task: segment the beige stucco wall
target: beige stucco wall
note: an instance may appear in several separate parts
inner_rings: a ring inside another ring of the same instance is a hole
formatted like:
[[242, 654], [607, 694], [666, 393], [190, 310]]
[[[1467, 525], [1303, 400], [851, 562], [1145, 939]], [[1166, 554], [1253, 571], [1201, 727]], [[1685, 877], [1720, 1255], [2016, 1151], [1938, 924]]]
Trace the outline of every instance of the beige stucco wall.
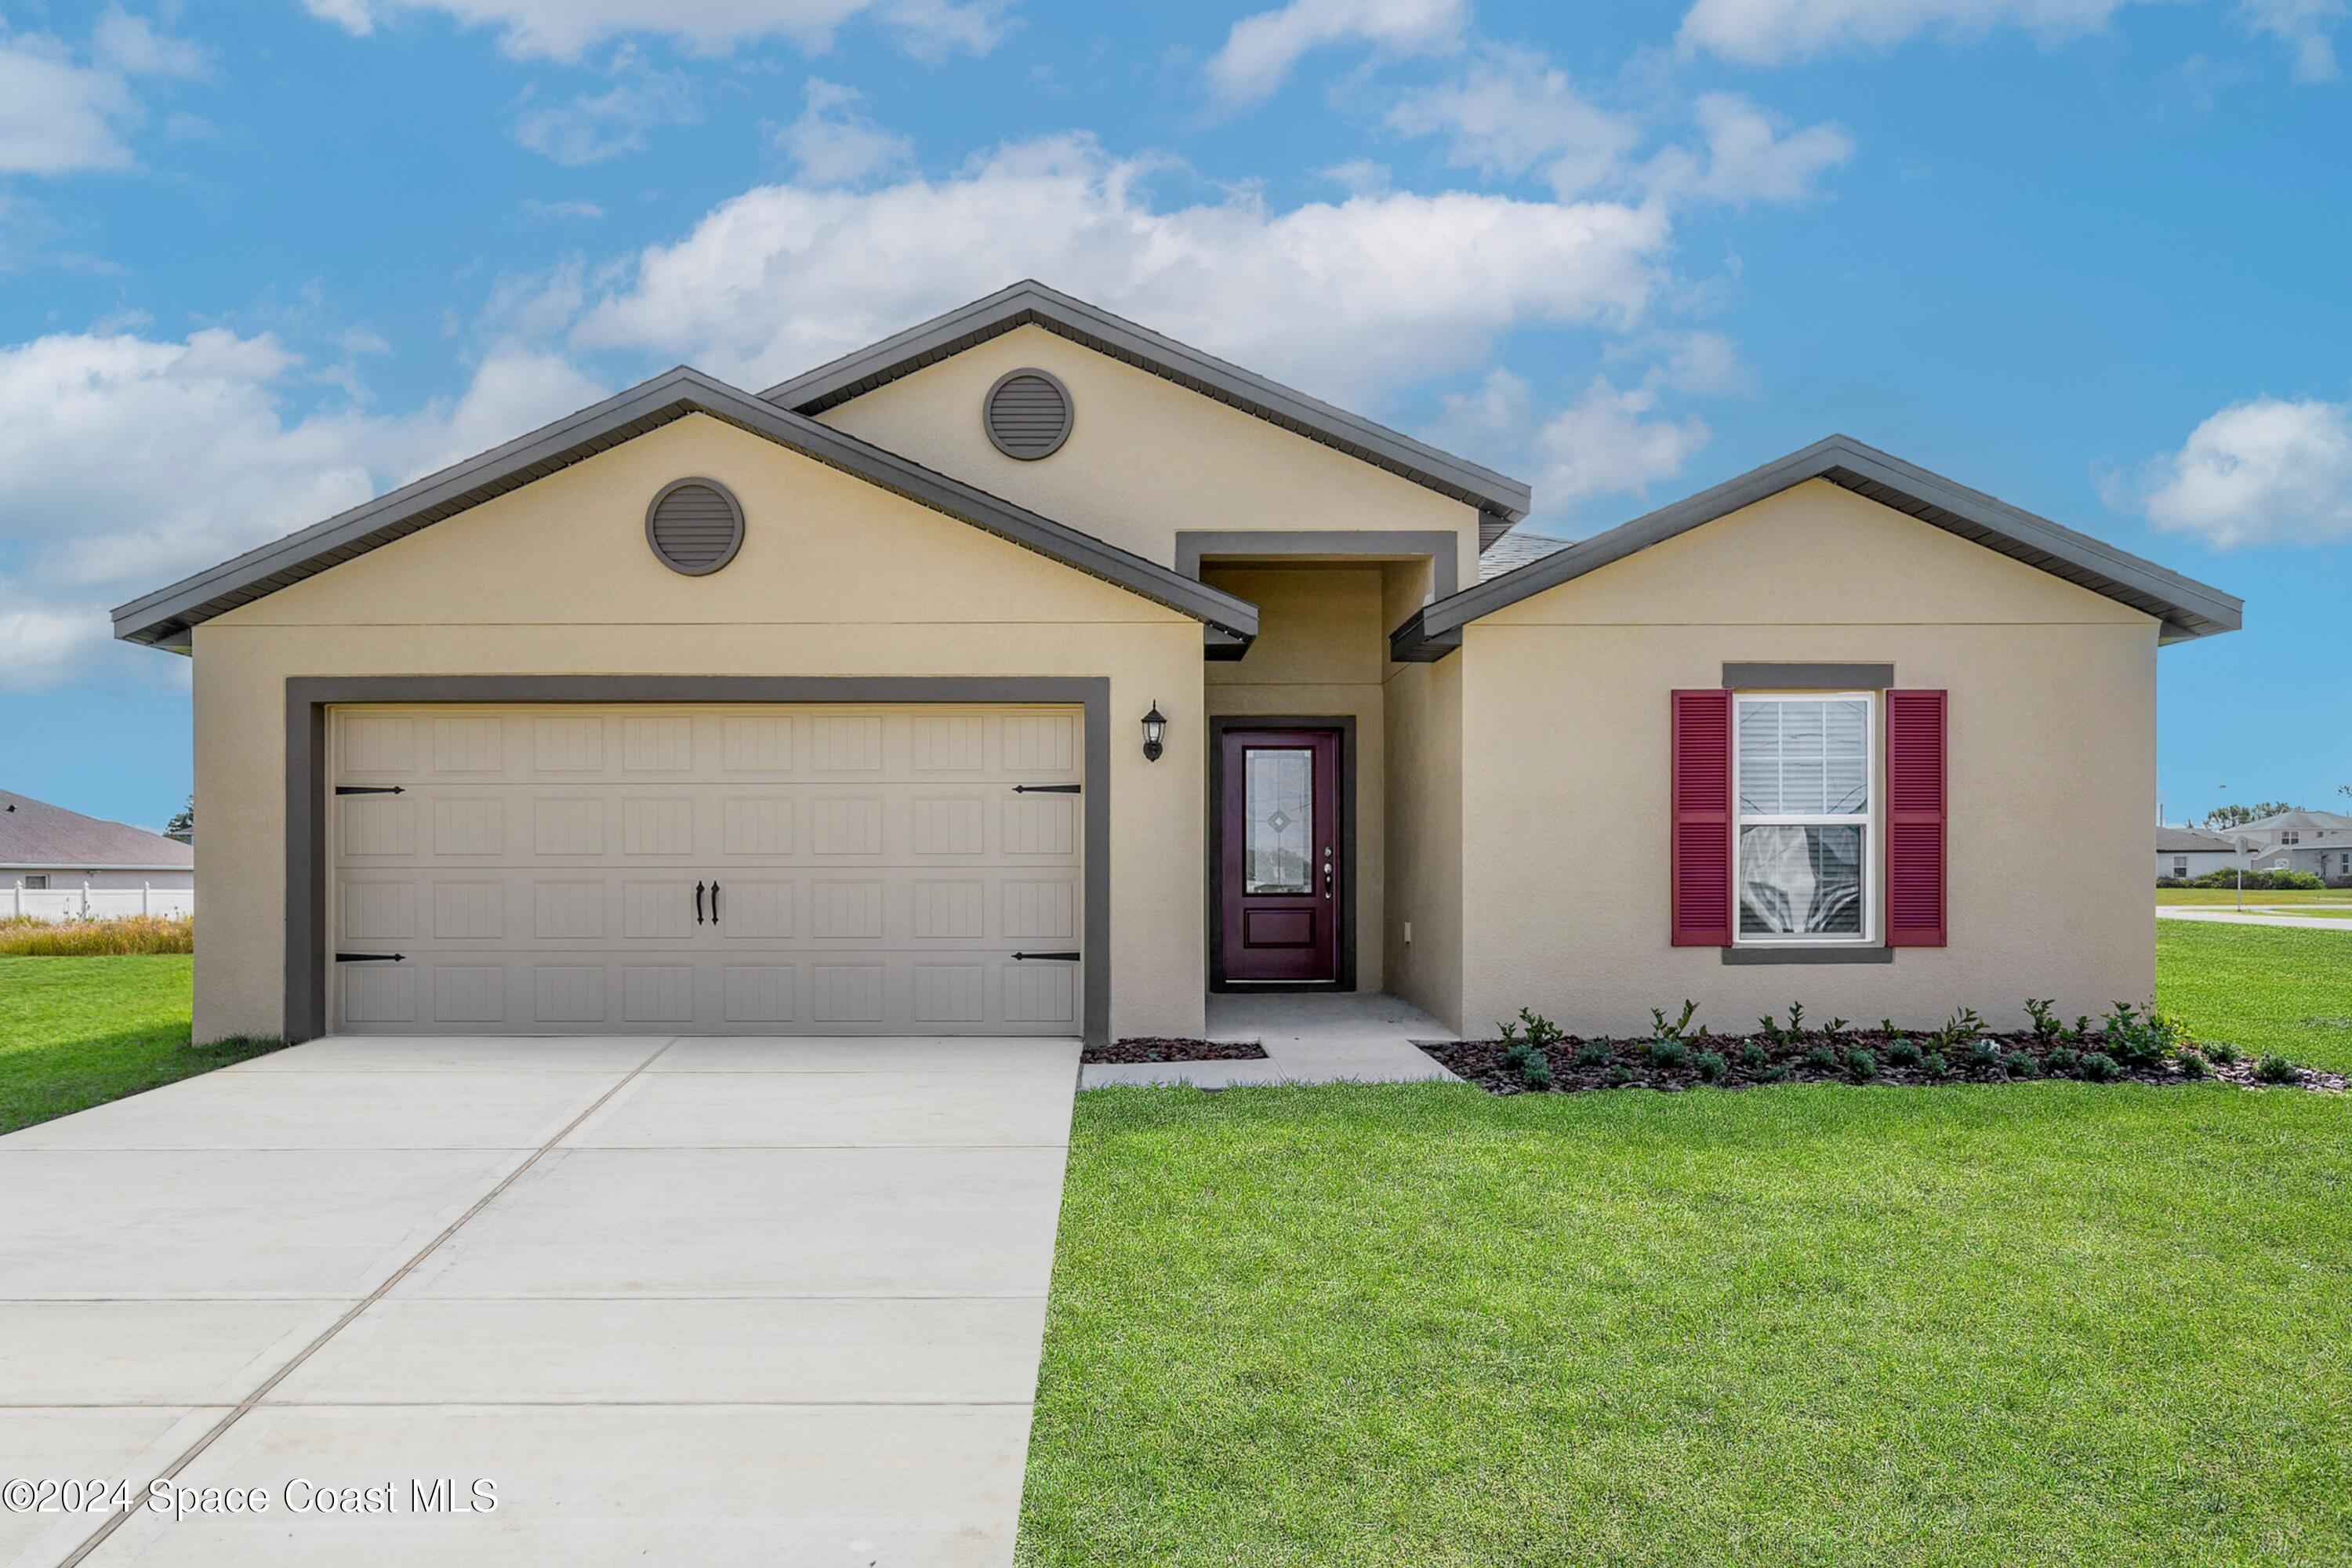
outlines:
[[1316, 566], [1307, 567], [1208, 567], [1202, 579], [1260, 606], [1260, 635], [1244, 659], [1206, 666], [1206, 711], [1210, 716], [1256, 715], [1353, 719], [1357, 752], [1355, 814], [1357, 854], [1353, 891], [1359, 991], [1382, 988], [1386, 825], [1385, 785], [1385, 710], [1381, 684], [1386, 663], [1386, 633], [1381, 621], [1383, 572], [1380, 566]]
[[[695, 415], [199, 626], [194, 633], [195, 789], [206, 828], [196, 852], [206, 909], [196, 969], [196, 1037], [279, 1031], [282, 1009], [284, 682], [292, 675], [430, 673], [1107, 676], [1111, 683], [1113, 1029], [1119, 1034], [1198, 1034], [1202, 1025], [1204, 801], [1200, 624], [719, 422]], [[748, 532], [737, 560], [711, 577], [685, 578], [660, 565], [644, 543], [644, 508], [662, 483], [693, 474], [720, 479], [743, 501]], [[1155, 698], [1170, 719], [1170, 765], [1145, 763], [1134, 722]]]
[[1391, 665], [1382, 690], [1386, 737], [1386, 922], [1382, 942], [1387, 988], [1452, 1026], [1460, 1027], [1464, 971], [1463, 836], [1464, 768], [1462, 707], [1464, 662], [1459, 653], [1439, 663]]
[[[1465, 628], [1463, 665], [1464, 1026], [1479, 1031], [1527, 1005], [1579, 1031], [1646, 1028], [1650, 1008], [1698, 1000], [1701, 1022], [1731, 1030], [1801, 999], [1811, 1015], [1926, 1025], [1966, 1005], [1998, 1023], [2021, 1019], [2027, 995], [2054, 997], [2068, 1015], [2151, 995], [2154, 940], [2146, 856], [2152, 812], [2157, 623], [2148, 616], [1817, 480], [1512, 606]], [[1668, 694], [1675, 687], [1716, 687], [1726, 660], [1893, 662], [1897, 685], [1949, 690], [1948, 947], [1899, 951], [1890, 964], [1725, 966], [1719, 950], [1668, 944]]]
[[[1476, 509], [1032, 325], [1023, 326], [853, 399], [822, 415], [824, 421], [1159, 563], [1172, 564], [1177, 531], [1381, 529], [1453, 531], [1459, 536], [1462, 581], [1476, 581]], [[1065, 383], [1075, 417], [1068, 442], [1047, 459], [1025, 462], [1005, 458], [988, 439], [981, 421], [984, 395], [1003, 373], [1026, 366], [1045, 369]]]

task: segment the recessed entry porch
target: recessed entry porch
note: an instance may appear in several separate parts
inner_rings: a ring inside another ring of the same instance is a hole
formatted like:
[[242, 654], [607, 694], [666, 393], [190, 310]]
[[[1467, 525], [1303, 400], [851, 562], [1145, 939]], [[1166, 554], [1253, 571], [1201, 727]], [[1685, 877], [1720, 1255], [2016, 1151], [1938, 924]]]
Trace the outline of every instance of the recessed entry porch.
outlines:
[[1460, 1037], [1442, 1022], [1402, 998], [1380, 993], [1289, 992], [1212, 993], [1206, 997], [1207, 1037], [1213, 1040], [1256, 1043], [1267, 1053], [1264, 1058], [1143, 1064], [1091, 1064], [1081, 1068], [1080, 1089], [1150, 1084], [1187, 1085], [1205, 1089], [1288, 1083], [1451, 1080], [1454, 1076], [1418, 1047], [1417, 1041], [1449, 1041]]

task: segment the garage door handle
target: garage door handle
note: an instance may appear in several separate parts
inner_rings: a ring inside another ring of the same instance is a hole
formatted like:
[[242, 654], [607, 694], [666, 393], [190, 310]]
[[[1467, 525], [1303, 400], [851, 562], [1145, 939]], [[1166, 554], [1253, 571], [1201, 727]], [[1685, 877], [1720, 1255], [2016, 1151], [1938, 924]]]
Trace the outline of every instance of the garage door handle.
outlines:
[[712, 926], [717, 927], [719, 923], [719, 904], [720, 884], [714, 879], [710, 885], [710, 916]]
[[403, 962], [405, 954], [399, 953], [348, 952], [339, 952], [334, 954], [335, 961], [339, 963], [380, 962]]
[[1014, 785], [1013, 793], [1045, 793], [1076, 795], [1082, 793], [1082, 785], [1076, 784], [1040, 785]]
[[387, 795], [397, 795], [404, 793], [403, 786], [336, 785], [333, 793], [338, 796]]
[[695, 888], [696, 921], [698, 926], [704, 923], [703, 902], [705, 884], [698, 880]]
[[1041, 961], [1078, 962], [1082, 956], [1079, 951], [1055, 951], [1034, 952], [1016, 952], [1011, 956], [1016, 961]]

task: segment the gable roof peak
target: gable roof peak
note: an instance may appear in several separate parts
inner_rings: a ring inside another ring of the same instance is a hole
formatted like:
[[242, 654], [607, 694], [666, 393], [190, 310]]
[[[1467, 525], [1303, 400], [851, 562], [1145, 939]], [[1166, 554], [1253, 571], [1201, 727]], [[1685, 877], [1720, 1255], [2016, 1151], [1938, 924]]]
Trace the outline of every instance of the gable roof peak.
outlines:
[[1528, 513], [1532, 499], [1528, 485], [1138, 324], [1032, 278], [1024, 279], [772, 386], [761, 395], [767, 400], [812, 416], [1020, 326], [1034, 325], [1343, 452], [1480, 510], [1482, 549]]

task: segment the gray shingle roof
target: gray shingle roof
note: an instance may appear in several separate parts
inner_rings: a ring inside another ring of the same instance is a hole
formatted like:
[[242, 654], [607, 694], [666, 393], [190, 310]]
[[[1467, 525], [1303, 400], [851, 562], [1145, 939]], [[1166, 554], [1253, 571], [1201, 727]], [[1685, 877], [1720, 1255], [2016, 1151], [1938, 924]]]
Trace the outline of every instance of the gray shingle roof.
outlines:
[[2156, 850], [2159, 853], [2234, 853], [2236, 847], [2233, 841], [2212, 833], [2187, 827], [2158, 826], [2156, 836]]
[[1568, 547], [1570, 542], [1515, 530], [1500, 538], [1484, 551], [1479, 559], [1481, 581], [1490, 580], [1506, 573], [1534, 563]]
[[2352, 818], [2331, 812], [2299, 810], [2280, 814], [2238, 826], [2233, 831], [2256, 832], [2281, 830], [2341, 832], [2352, 831]]
[[0, 791], [0, 868], [174, 869], [193, 867], [192, 846], [140, 828], [85, 816], [6, 791]]

